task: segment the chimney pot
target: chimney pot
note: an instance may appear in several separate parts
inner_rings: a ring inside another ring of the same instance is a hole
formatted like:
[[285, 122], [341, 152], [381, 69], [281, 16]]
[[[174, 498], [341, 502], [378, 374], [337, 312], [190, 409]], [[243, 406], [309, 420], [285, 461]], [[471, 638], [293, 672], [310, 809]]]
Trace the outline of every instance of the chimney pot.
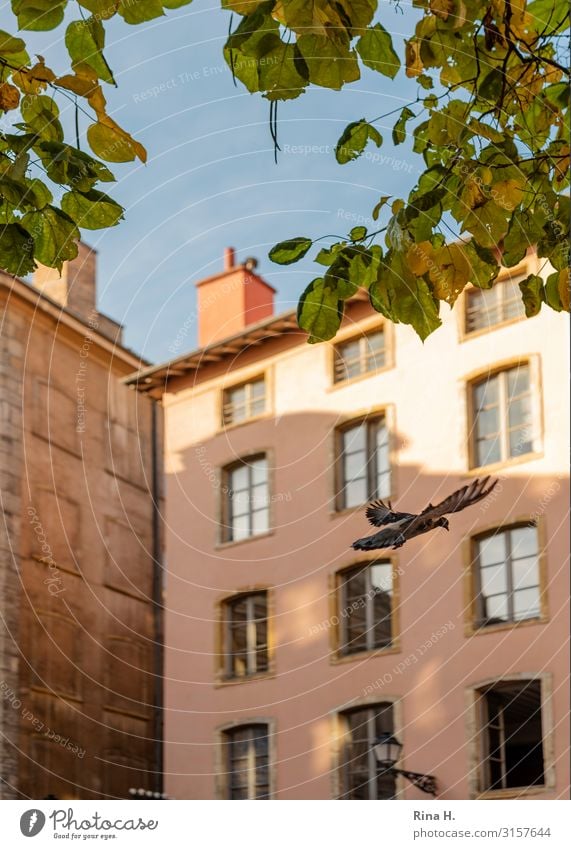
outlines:
[[226, 247], [224, 251], [224, 270], [227, 271], [231, 270], [235, 265], [235, 249], [232, 247]]

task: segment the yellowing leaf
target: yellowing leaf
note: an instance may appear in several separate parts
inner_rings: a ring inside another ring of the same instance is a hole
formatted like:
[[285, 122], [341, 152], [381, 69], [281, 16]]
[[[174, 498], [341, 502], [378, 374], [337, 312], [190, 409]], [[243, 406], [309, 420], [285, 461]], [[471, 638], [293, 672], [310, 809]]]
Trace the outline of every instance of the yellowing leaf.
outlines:
[[522, 184], [518, 180], [512, 179], [502, 181], [498, 182], [493, 185], [490, 191], [490, 195], [497, 205], [506, 210], [513, 210], [521, 203], [524, 192]]
[[42, 59], [29, 69], [23, 69], [13, 73], [12, 78], [14, 83], [26, 94], [37, 94], [46, 89], [48, 83], [52, 82], [55, 78], [54, 72], [46, 66]]
[[91, 125], [87, 131], [87, 139], [93, 152], [106, 162], [128, 162], [138, 158], [145, 163], [147, 159], [147, 153], [144, 147], [121, 128], [110, 118], [106, 116], [104, 123], [100, 121]]
[[452, 244], [438, 249], [434, 255], [434, 262], [429, 271], [429, 278], [432, 284], [434, 293], [439, 299], [445, 301], [452, 306], [471, 278], [471, 266], [460, 244]]
[[424, 66], [420, 54], [420, 42], [414, 39], [412, 39], [406, 42], [405, 50], [406, 70], [407, 77], [415, 77], [420, 75], [424, 71]]
[[408, 250], [406, 259], [408, 267], [413, 274], [420, 276], [425, 274], [433, 263], [433, 247], [430, 242], [426, 241], [412, 245]]

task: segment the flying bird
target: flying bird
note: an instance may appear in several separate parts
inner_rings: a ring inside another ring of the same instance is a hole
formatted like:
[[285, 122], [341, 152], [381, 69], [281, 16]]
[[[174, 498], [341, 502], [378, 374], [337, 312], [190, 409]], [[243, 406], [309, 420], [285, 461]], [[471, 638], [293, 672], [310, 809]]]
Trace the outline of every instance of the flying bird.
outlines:
[[376, 501], [367, 506], [366, 515], [370, 523], [376, 527], [382, 527], [381, 531], [353, 542], [352, 548], [358, 550], [372, 550], [389, 548], [398, 549], [409, 539], [439, 527], [449, 530], [449, 521], [444, 515], [458, 512], [476, 503], [489, 495], [498, 483], [497, 479], [490, 484], [490, 475], [482, 480], [478, 479], [457, 490], [437, 505], [430, 504], [419, 514], [394, 511], [391, 502]]

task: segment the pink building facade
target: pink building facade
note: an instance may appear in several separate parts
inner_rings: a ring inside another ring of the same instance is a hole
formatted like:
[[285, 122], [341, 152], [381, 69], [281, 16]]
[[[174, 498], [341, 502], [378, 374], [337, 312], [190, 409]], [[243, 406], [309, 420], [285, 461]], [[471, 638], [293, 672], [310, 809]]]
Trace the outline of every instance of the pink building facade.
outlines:
[[[129, 381], [163, 401], [166, 459], [165, 789], [174, 798], [345, 799], [426, 798], [412, 783], [378, 768], [372, 747], [382, 733], [392, 733], [404, 745], [398, 767], [436, 777], [440, 799], [508, 798], [553, 799], [568, 795], [568, 623], [567, 401], [560, 377], [568, 335], [567, 317], [546, 309], [530, 320], [521, 315], [516, 281], [537, 267], [531, 256], [489, 293], [466, 291], [453, 310], [442, 309], [443, 326], [423, 344], [408, 327], [387, 323], [362, 300], [352, 301], [335, 342], [309, 346], [292, 313], [258, 315], [270, 289], [241, 264], [198, 286], [223, 328], [234, 319], [220, 286], [224, 275], [239, 281], [232, 297], [257, 306], [253, 319], [245, 309], [241, 326], [222, 336], [208, 326], [209, 344], [166, 365], [145, 370]], [[370, 531], [363, 509], [372, 497], [390, 498], [399, 509], [417, 511], [484, 474], [500, 478], [495, 493], [483, 502], [450, 518], [450, 534], [441, 529], [415, 539], [397, 551], [354, 552], [350, 542]]]

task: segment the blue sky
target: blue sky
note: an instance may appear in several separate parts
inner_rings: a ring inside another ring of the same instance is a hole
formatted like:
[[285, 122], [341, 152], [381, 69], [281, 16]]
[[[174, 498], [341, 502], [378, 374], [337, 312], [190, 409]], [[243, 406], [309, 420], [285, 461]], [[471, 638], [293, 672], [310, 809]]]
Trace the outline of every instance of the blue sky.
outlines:
[[[85, 232], [85, 240], [99, 251], [99, 308], [126, 325], [126, 343], [152, 362], [169, 358], [169, 347], [195, 308], [194, 282], [221, 269], [224, 246], [235, 246], [239, 258], [258, 257], [260, 271], [278, 290], [277, 310], [291, 308], [316, 271], [310, 253], [302, 263], [288, 267], [274, 266], [267, 257], [268, 249], [278, 240], [297, 235], [344, 234], [369, 213], [381, 194], [402, 196], [416, 180], [421, 159], [411, 153], [409, 142], [393, 149], [390, 133], [397, 115], [377, 125], [384, 138], [383, 146], [364, 159], [344, 166], [337, 165], [332, 150], [346, 123], [362, 117], [373, 118], [416, 98], [418, 86], [401, 71], [394, 82], [365, 68], [362, 79], [339, 92], [314, 88], [296, 100], [280, 104], [278, 134], [283, 151], [275, 165], [268, 125], [269, 103], [259, 95], [250, 95], [240, 84], [236, 87], [221, 55], [230, 19], [217, 0], [197, 0], [157, 21], [132, 28], [119, 19], [109, 24], [106, 54], [119, 88], [104, 87], [111, 115], [147, 147], [149, 163], [112, 166], [118, 181], [110, 193], [126, 208], [125, 221], [112, 230]], [[412, 32], [415, 13], [408, 4], [382, 3], [379, 19], [392, 34], [397, 53], [403, 57], [403, 37]], [[42, 52], [56, 69], [63, 70], [54, 33], [23, 34], [31, 48]], [[4, 11], [0, 28], [11, 29]], [[189, 350], [196, 345], [192, 332], [187, 338]]]

